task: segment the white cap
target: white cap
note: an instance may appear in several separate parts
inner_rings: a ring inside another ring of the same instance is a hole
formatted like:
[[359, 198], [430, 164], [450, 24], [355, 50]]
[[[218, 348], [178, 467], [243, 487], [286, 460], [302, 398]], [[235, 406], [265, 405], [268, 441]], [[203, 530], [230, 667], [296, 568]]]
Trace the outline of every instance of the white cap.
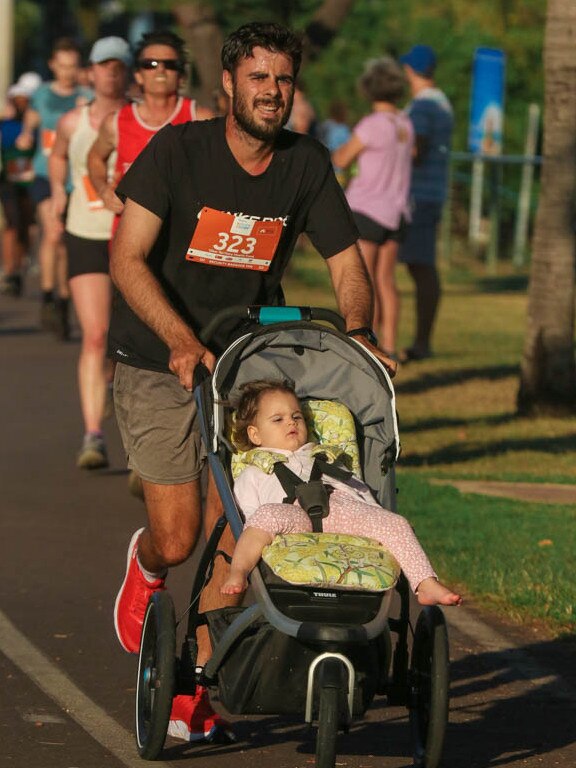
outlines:
[[122, 38], [114, 36], [98, 39], [94, 44], [90, 53], [89, 60], [91, 64], [98, 64], [110, 60], [118, 60], [122, 62], [127, 66], [131, 66], [132, 61], [132, 57], [129, 44]]
[[16, 97], [21, 96], [30, 97], [41, 84], [42, 82], [40, 75], [34, 72], [26, 72], [21, 75], [17, 82], [10, 87], [7, 92], [8, 97]]

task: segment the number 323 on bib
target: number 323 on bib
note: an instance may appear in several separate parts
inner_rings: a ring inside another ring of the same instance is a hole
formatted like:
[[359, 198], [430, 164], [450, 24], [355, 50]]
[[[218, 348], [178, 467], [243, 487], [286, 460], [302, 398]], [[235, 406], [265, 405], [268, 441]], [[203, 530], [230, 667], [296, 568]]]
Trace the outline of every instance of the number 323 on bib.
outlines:
[[227, 267], [260, 271], [268, 271], [277, 248], [282, 232], [282, 221], [259, 221], [204, 207], [187, 251], [186, 259], [191, 261], [219, 267]]

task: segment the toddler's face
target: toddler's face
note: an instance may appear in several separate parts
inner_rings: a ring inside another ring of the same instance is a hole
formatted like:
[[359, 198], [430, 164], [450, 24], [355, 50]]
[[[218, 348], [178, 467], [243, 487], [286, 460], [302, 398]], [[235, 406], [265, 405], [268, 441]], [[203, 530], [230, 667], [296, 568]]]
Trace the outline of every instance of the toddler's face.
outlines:
[[252, 445], [294, 451], [303, 446], [307, 441], [307, 427], [297, 398], [289, 392], [277, 391], [270, 391], [263, 394], [260, 399], [258, 410], [254, 423], [247, 428], [247, 433]]

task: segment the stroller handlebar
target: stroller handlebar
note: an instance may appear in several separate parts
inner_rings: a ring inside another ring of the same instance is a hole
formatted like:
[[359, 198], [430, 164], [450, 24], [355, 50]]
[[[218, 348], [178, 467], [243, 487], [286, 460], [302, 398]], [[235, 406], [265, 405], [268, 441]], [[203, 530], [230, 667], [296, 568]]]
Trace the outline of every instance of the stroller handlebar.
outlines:
[[209, 322], [202, 330], [199, 335], [200, 339], [204, 344], [208, 343], [221, 324], [229, 320], [236, 319], [258, 324], [265, 325], [276, 323], [294, 321], [324, 321], [329, 323], [341, 332], [345, 332], [345, 321], [337, 312], [329, 309], [316, 307], [282, 306], [253, 306], [235, 305], [222, 310], [215, 314]]

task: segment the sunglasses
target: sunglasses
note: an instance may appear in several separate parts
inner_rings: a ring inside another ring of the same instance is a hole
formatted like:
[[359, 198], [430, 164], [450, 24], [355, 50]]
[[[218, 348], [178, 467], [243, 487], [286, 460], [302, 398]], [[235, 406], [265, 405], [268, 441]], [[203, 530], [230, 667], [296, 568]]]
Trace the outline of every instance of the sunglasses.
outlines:
[[178, 59], [161, 59], [143, 58], [138, 61], [137, 65], [139, 69], [150, 70], [154, 70], [158, 68], [161, 63], [166, 70], [182, 72], [183, 70], [183, 65]]

